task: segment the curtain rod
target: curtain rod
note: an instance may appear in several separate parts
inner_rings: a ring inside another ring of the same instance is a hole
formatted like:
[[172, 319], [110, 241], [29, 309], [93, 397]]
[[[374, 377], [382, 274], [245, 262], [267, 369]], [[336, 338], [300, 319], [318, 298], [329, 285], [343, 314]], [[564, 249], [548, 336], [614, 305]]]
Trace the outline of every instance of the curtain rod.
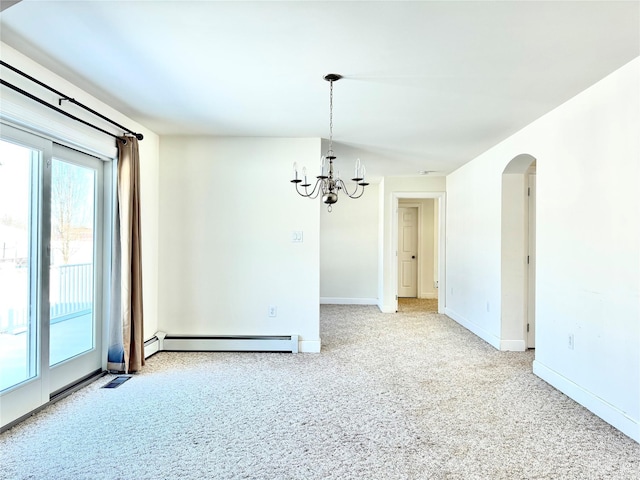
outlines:
[[117, 139], [122, 140], [121, 138], [114, 134], [92, 124], [63, 110], [16, 86], [0, 78], [0, 84], [6, 86], [27, 97], [49, 108], [74, 120], [84, 124], [101, 132]]
[[[4, 66], [33, 82], [60, 96], [58, 103], [61, 105], [63, 101], [68, 101], [80, 107], [98, 117], [134, 136], [139, 140], [143, 140], [143, 134], [135, 132], [121, 125], [109, 118], [92, 109], [46, 84], [29, 75], [1, 60], [0, 64]], [[3, 84], [36, 101], [66, 116], [82, 123], [106, 134], [117, 138], [121, 138], [88, 122], [87, 122], [23, 90], [5, 81], [0, 79]]]

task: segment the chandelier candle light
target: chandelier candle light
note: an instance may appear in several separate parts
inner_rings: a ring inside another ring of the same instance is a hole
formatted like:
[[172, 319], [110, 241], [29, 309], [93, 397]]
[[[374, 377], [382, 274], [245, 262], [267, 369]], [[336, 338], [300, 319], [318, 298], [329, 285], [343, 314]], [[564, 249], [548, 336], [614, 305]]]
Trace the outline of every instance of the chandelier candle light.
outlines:
[[[294, 179], [290, 182], [295, 184], [297, 193], [304, 197], [315, 199], [322, 193], [322, 201], [328, 205], [327, 210], [332, 212], [332, 205], [338, 201], [338, 194], [341, 189], [350, 198], [360, 198], [364, 192], [364, 188], [370, 184], [365, 182], [365, 175], [366, 171], [365, 166], [361, 164], [360, 159], [356, 160], [353, 180], [356, 186], [351, 194], [341, 178], [339, 171], [334, 172], [334, 165], [333, 163], [336, 158], [332, 149], [333, 127], [333, 83], [343, 77], [338, 74], [328, 74], [323, 78], [330, 83], [330, 120], [329, 125], [330, 129], [329, 144], [329, 148], [325, 156], [321, 156], [320, 175], [316, 176], [316, 182], [311, 191], [307, 190], [312, 184], [308, 182], [306, 166], [302, 170], [302, 178], [299, 178], [297, 163], [293, 163], [293, 169]], [[300, 190], [301, 186], [305, 190]]]

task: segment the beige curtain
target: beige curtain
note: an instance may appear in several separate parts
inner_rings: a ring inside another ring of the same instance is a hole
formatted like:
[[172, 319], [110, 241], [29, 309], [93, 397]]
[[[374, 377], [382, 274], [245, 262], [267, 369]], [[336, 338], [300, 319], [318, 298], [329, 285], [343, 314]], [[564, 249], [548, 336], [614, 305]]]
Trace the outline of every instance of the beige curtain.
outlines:
[[140, 370], [144, 363], [143, 305], [141, 239], [140, 197], [140, 174], [138, 140], [134, 137], [123, 137], [126, 143], [118, 141], [118, 173], [117, 183], [120, 250], [120, 312], [122, 328], [123, 354], [124, 372], [131, 373]]

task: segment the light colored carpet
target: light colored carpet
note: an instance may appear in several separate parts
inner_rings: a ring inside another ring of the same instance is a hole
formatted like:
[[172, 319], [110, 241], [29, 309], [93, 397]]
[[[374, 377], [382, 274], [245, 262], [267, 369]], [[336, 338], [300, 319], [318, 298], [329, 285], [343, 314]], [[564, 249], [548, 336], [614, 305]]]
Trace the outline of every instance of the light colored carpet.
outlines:
[[398, 312], [406, 313], [415, 312], [430, 312], [437, 313], [438, 309], [438, 299], [430, 299], [408, 298], [398, 298]]
[[0, 436], [1, 479], [548, 479], [637, 479], [640, 468], [640, 445], [602, 421], [531, 373], [533, 353], [499, 352], [443, 315], [415, 313], [381, 314], [376, 307], [324, 305], [321, 309], [322, 354], [226, 353], [160, 353], [150, 358], [143, 371], [117, 389], [100, 389], [111, 377], [107, 377], [55, 404]]

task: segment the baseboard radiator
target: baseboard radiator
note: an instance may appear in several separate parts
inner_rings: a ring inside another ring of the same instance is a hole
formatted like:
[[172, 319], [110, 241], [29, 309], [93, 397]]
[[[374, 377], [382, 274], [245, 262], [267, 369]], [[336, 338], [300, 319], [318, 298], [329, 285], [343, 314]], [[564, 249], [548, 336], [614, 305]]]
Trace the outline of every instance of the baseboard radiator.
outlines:
[[298, 353], [298, 335], [278, 336], [200, 336], [166, 335], [161, 341], [160, 351], [218, 351], [241, 352], [285, 352]]

